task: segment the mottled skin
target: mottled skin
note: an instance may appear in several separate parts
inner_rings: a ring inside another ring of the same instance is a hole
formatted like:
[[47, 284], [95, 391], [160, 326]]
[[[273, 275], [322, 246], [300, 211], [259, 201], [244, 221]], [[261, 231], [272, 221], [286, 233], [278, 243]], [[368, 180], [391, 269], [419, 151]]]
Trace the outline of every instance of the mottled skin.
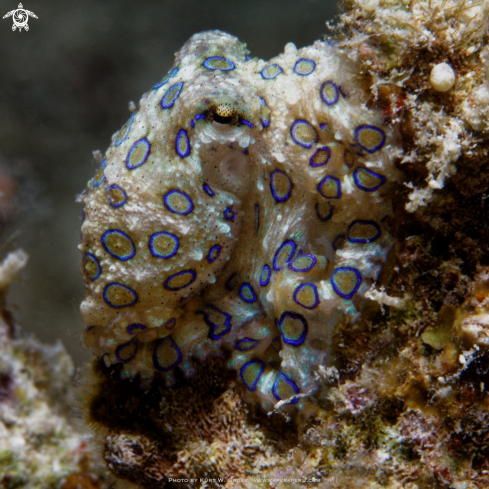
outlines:
[[243, 381], [268, 409], [280, 399], [304, 408], [306, 400], [298, 394], [310, 395], [315, 389], [314, 372], [320, 364], [330, 364], [330, 336], [337, 324], [355, 320], [365, 301], [363, 296], [378, 275], [392, 242], [381, 221], [391, 210], [385, 195], [398, 174], [391, 161], [397, 155], [392, 130], [379, 113], [366, 108], [367, 94], [362, 91], [350, 63], [325, 42], [299, 50], [288, 44], [283, 54], [268, 62], [248, 58], [245, 46], [232, 36], [215, 31], [193, 36], [176, 56], [175, 64], [168, 76], [142, 97], [137, 112], [114, 137], [98, 173], [89, 184], [85, 200], [82, 251], [87, 297], [80, 308], [88, 326], [83, 336], [84, 343], [109, 364], [123, 363], [122, 376], [133, 377], [138, 374], [147, 384], [158, 371], [171, 385], [175, 367], [190, 375], [194, 373], [197, 361], [231, 350], [230, 366], [238, 370]]

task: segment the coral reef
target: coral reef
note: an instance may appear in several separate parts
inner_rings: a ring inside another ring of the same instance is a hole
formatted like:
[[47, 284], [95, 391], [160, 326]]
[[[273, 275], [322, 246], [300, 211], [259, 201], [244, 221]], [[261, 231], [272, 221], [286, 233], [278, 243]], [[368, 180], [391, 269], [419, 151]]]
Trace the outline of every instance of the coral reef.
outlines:
[[[89, 295], [83, 307], [90, 326], [83, 339], [98, 355], [81, 379], [85, 421], [93, 428], [100, 452], [119, 487], [253, 487], [274, 488], [297, 487], [372, 489], [484, 488], [489, 486], [489, 350], [489, 234], [487, 200], [489, 174], [486, 118], [489, 104], [486, 76], [489, 2], [356, 0], [347, 3], [330, 39], [298, 53], [290, 46], [271, 64], [232, 56], [247, 55], [233, 37], [215, 33], [197, 36], [186, 45], [165, 83], [147, 94], [127, 126], [117, 134], [86, 197], [83, 251]], [[220, 202], [209, 207], [212, 219], [189, 222], [181, 236], [185, 254], [158, 272], [146, 262], [156, 252], [171, 259], [175, 246], [152, 246], [137, 230], [174, 234], [187, 215], [220, 192]], [[195, 282], [201, 289], [194, 295], [163, 289], [186, 285], [180, 275], [190, 263], [202, 273], [215, 244], [199, 226], [223, 224], [228, 206], [238, 227], [216, 231], [230, 247], [207, 266], [210, 275]], [[354, 165], [389, 176], [374, 200], [362, 200], [352, 169], [338, 169], [340, 160], [331, 148], [341, 140], [354, 154]], [[321, 292], [305, 294], [318, 308], [318, 315], [296, 307], [295, 281], [294, 264], [307, 259], [317, 267], [317, 281], [306, 282]], [[111, 197], [124, 206], [129, 192], [110, 192], [126, 178], [141, 185], [134, 198], [144, 210], [151, 209], [168, 228], [155, 230], [133, 209], [126, 215], [110, 207]], [[132, 305], [126, 290], [103, 296], [103, 290], [117, 279], [125, 289], [150, 276], [157, 298]], [[348, 232], [360, 211], [361, 222], [375, 220], [385, 241], [356, 244]], [[294, 89], [268, 93], [262, 81], [238, 87], [230, 68], [246, 72], [248, 65], [257, 80], [275, 75]], [[152, 192], [161, 175], [158, 167], [136, 179], [133, 174], [149, 163], [150, 144], [163, 153], [169, 180]], [[163, 115], [154, 124], [169, 124], [163, 144], [154, 143], [145, 131], [150, 131], [150, 100]], [[278, 109], [275, 145], [267, 146], [266, 130], [272, 131], [279, 100], [309, 108], [305, 115]], [[312, 212], [311, 197], [335, 207], [332, 218], [322, 226]], [[257, 169], [263, 163], [254, 145], [274, 164], [248, 183], [239, 164]], [[335, 186], [321, 187], [323, 176], [333, 178], [351, 200], [345, 210], [333, 196]], [[317, 151], [330, 148], [323, 175], [310, 186]], [[335, 288], [335, 268], [358, 270], [363, 284], [356, 289], [354, 274]], [[334, 81], [322, 56], [325, 52], [329, 62], [340, 59], [345, 81]], [[320, 51], [309, 76], [292, 72], [297, 62], [309, 64], [313, 50]], [[323, 120], [310, 113], [326, 114], [337, 94], [344, 105], [340, 113]], [[164, 297], [161, 324], [148, 323], [152, 307]], [[290, 345], [306, 336], [322, 329], [321, 344]], [[270, 235], [264, 248], [257, 247], [267, 234], [256, 234], [255, 203], [261, 208], [259, 225]], [[209, 164], [212, 155], [231, 166], [220, 174]], [[239, 278], [225, 295], [220, 294], [238, 263]], [[284, 395], [270, 396], [285, 369]], [[173, 374], [153, 375], [154, 368], [176, 365]], [[189, 233], [198, 233], [192, 245], [201, 250], [190, 259]], [[264, 262], [273, 276], [264, 275], [265, 294], [259, 282]], [[225, 93], [244, 93], [235, 107]], [[367, 123], [348, 118], [350, 102], [355, 116], [370, 118]], [[182, 110], [170, 116], [165, 106], [180, 103]], [[214, 78], [223, 88], [223, 99], [215, 98]], [[184, 98], [185, 88], [198, 80], [199, 88]], [[185, 110], [198, 106], [199, 90], [209, 90], [193, 114]], [[365, 143], [357, 128], [370, 127]], [[286, 211], [279, 210], [293, 197], [299, 199]], [[338, 132], [320, 132], [323, 121]], [[300, 142], [312, 143], [305, 158]], [[184, 215], [167, 218], [173, 206]], [[220, 339], [224, 331], [233, 339], [230, 345]], [[232, 163], [226, 157], [229, 150], [238, 151]], [[272, 330], [280, 337], [281, 345], [274, 344]], [[219, 153], [219, 142], [226, 142], [226, 152]], [[115, 243], [103, 243], [109, 231]], [[316, 251], [329, 242], [329, 253]], [[267, 152], [271, 146], [284, 161]], [[325, 78], [310, 80], [324, 70]], [[288, 142], [286, 151], [277, 143]]]
[[8, 254], [0, 265], [0, 290], [2, 305], [0, 309], [0, 487], [7, 489], [21, 488], [38, 489], [101, 489], [106, 486], [95, 472], [97, 465], [79, 429], [75, 428], [69, 406], [68, 396], [74, 371], [73, 363], [60, 342], [51, 346], [42, 344], [33, 338], [21, 336], [10, 315], [3, 306], [5, 292], [17, 273], [27, 263], [27, 255], [21, 249]]

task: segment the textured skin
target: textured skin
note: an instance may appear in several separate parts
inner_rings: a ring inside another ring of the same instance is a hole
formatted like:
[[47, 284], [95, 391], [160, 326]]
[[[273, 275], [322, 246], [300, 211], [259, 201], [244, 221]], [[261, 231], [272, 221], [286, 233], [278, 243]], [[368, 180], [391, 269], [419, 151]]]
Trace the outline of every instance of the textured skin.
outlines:
[[392, 211], [386, 195], [392, 182], [400, 178], [391, 161], [397, 153], [392, 129], [379, 112], [365, 108], [367, 96], [356, 82], [358, 76], [345, 58], [324, 42], [299, 50], [289, 43], [283, 54], [268, 62], [248, 58], [245, 46], [228, 34], [215, 31], [194, 35], [176, 56], [175, 64], [168, 76], [142, 97], [138, 110], [114, 137], [96, 176], [89, 182], [85, 200], [81, 248], [87, 296], [80, 309], [88, 326], [83, 336], [84, 344], [109, 365], [121, 363], [124, 378], [139, 375], [148, 384], [156, 371], [172, 384], [176, 368], [191, 376], [199, 363], [230, 350], [230, 366], [236, 369], [250, 392], [268, 409], [281, 399], [302, 408], [307, 401], [297, 394], [311, 395], [316, 387], [314, 373], [319, 364], [330, 364], [331, 333], [338, 324], [356, 320], [365, 302], [364, 294], [377, 278], [392, 242], [381, 221]]

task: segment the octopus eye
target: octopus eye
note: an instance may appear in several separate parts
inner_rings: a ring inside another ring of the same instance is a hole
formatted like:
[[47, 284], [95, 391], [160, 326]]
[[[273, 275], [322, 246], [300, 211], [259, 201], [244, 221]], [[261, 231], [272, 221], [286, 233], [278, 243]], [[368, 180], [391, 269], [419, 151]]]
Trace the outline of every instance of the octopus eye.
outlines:
[[210, 120], [214, 121], [220, 124], [229, 124], [236, 125], [239, 119], [239, 115], [237, 111], [232, 107], [230, 105], [221, 103], [213, 106], [209, 110], [209, 116]]

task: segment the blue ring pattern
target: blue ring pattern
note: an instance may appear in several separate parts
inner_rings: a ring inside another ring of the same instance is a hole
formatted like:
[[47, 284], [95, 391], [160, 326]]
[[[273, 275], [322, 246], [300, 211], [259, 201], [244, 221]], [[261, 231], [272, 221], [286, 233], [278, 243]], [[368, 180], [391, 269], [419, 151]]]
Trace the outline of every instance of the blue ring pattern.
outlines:
[[[181, 215], [187, 215], [192, 212], [194, 207], [191, 198], [185, 193], [175, 189], [173, 189], [166, 193], [163, 198], [166, 208], [171, 212]], [[183, 196], [187, 201], [189, 205], [187, 210], [183, 211], [179, 211], [173, 208], [169, 201], [170, 197], [175, 194]]]
[[247, 303], [253, 303], [257, 301], [257, 297], [250, 283], [246, 282], [245, 282], [241, 284], [239, 291], [239, 295], [242, 300]]
[[[338, 295], [347, 300], [351, 299], [356, 292], [357, 292], [361, 285], [362, 279], [360, 272], [354, 268], [350, 267], [342, 267], [335, 270], [331, 278], [332, 285], [334, 290]], [[335, 274], [344, 271], [355, 273], [357, 277], [357, 283], [349, 294], [345, 294], [340, 290], [335, 281]]]
[[[321, 87], [320, 92], [322, 100], [328, 105], [333, 105], [338, 102], [340, 92], [336, 84], [332, 81], [326, 81]], [[335, 95], [332, 100], [327, 98], [325, 94], [324, 93], [325, 88], [328, 88], [326, 87], [331, 87], [335, 91]]]
[[[316, 65], [314, 61], [310, 59], [304, 58], [300, 58], [295, 64], [293, 69], [295, 73], [301, 76], [306, 76], [312, 73], [315, 69]], [[299, 71], [299, 67], [301, 64], [305, 64], [309, 65], [309, 69], [306, 71]]]
[[208, 253], [207, 258], [208, 262], [211, 263], [215, 262], [219, 257], [221, 252], [221, 246], [219, 245], [215, 245], [211, 247]]
[[[151, 253], [154, 257], [159, 258], [168, 259], [174, 256], [177, 252], [179, 248], [180, 244], [179, 240], [177, 236], [171, 233], [161, 231], [163, 232], [157, 232], [150, 236], [149, 243], [149, 248]], [[166, 236], [174, 240], [175, 242], [173, 250], [169, 253], [165, 255], [157, 252], [154, 245], [153, 241], [160, 236]]]
[[[248, 362], [244, 364], [240, 370], [240, 376], [249, 391], [254, 392], [259, 381], [264, 371], [265, 367], [263, 361], [255, 359]], [[259, 371], [251, 386], [246, 382], [245, 377], [245, 370], [251, 366], [257, 364], [260, 366]]]
[[[101, 241], [105, 251], [115, 258], [122, 261], [126, 261], [134, 257], [136, 252], [136, 249], [132, 240], [127, 234], [119, 230], [106, 230], [101, 237]], [[131, 246], [131, 253], [127, 255], [119, 255], [110, 250], [109, 246], [106, 242], [107, 238], [112, 235], [118, 235], [123, 238], [127, 239]]]
[[[187, 133], [185, 129], [180, 129], [175, 140], [175, 148], [177, 153], [181, 158], [185, 158], [186, 157], [190, 154], [191, 148], [189, 138]], [[182, 152], [180, 146], [181, 142], [181, 138], [184, 138], [185, 150]]]
[[[267, 80], [276, 78], [279, 75], [283, 73], [283, 71], [282, 67], [277, 64], [274, 63], [267, 66], [261, 71], [261, 75], [263, 79], [267, 79]], [[270, 68], [273, 68], [274, 72], [275, 73], [271, 75], [273, 76], [269, 76], [267, 72], [270, 71]]]
[[[128, 154], [126, 161], [126, 167], [130, 170], [136, 169], [146, 162], [150, 151], [151, 146], [149, 142], [146, 138], [142, 138], [134, 143], [131, 147]], [[145, 153], [143, 157], [139, 159], [140, 160], [133, 165], [130, 161], [133, 151], [136, 149], [136, 146], [142, 144], [146, 146]]]
[[[232, 61], [220, 56], [214, 56], [208, 58], [203, 62], [203, 66], [208, 69], [213, 70], [226, 71], [230, 71], [234, 69], [236, 65]], [[229, 64], [225, 67], [221, 67], [213, 66], [211, 63], [215, 61], [223, 61]]]
[[[171, 108], [175, 103], [181, 92], [184, 84], [183, 82], [180, 82], [176, 84], [171, 86], [166, 92], [164, 96], [162, 97], [161, 102], [161, 107], [165, 109]], [[176, 92], [172, 95], [172, 91], [175, 87]], [[167, 98], [169, 94], [170, 96], [169, 100], [166, 100]]]
[[116, 147], [122, 144], [126, 139], [132, 126], [133, 121], [135, 116], [135, 113], [133, 113], [130, 118], [126, 124], [128, 124], [128, 126], [124, 134], [121, 139], [118, 139], [117, 135], [116, 138], [114, 140], [114, 144]]
[[[299, 346], [304, 342], [307, 335], [308, 330], [308, 326], [307, 322], [303, 316], [297, 313], [291, 312], [284, 312], [281, 316], [278, 323], [278, 327], [284, 342], [293, 346]], [[288, 338], [284, 332], [283, 327], [284, 322], [287, 318], [291, 318], [293, 320], [297, 320], [301, 322], [303, 329], [301, 335], [296, 339]]]
[[[105, 286], [103, 293], [103, 297], [105, 302], [111, 307], [117, 309], [133, 306], [138, 301], [138, 297], [136, 292], [130, 288], [120, 283], [116, 282], [111, 282]], [[107, 294], [110, 288], [115, 286], [122, 288], [128, 292], [133, 295], [133, 300], [127, 304], [119, 305], [115, 305], [110, 302], [107, 297]]]
[[271, 272], [270, 268], [266, 263], [263, 267], [261, 274], [260, 273], [259, 283], [262, 287], [267, 285], [270, 281], [271, 276]]
[[292, 250], [291, 251], [288, 258], [285, 263], [289, 263], [292, 259], [295, 253], [296, 249], [296, 243], [292, 240], [285, 240], [287, 241], [283, 242], [281, 246], [279, 247], [274, 256], [273, 264], [273, 268], [275, 271], [279, 271], [280, 269], [277, 263], [280, 253], [283, 249], [285, 247], [291, 245]]
[[[166, 290], [173, 291], [178, 291], [183, 289], [189, 286], [195, 282], [197, 276], [196, 272], [192, 269], [188, 269], [174, 274], [166, 279], [163, 285]], [[190, 275], [190, 281], [180, 286], [171, 286], [170, 282], [175, 279], [179, 277], [188, 274]]]
[[[292, 387], [296, 394], [299, 394], [299, 389], [295, 383], [284, 374], [280, 372], [272, 388], [272, 392], [275, 398], [279, 401], [284, 400], [279, 397], [277, 390], [277, 385], [280, 380], [285, 381], [288, 385]], [[299, 402], [299, 399], [295, 399], [291, 401], [290, 400], [290, 404], [295, 404]]]

